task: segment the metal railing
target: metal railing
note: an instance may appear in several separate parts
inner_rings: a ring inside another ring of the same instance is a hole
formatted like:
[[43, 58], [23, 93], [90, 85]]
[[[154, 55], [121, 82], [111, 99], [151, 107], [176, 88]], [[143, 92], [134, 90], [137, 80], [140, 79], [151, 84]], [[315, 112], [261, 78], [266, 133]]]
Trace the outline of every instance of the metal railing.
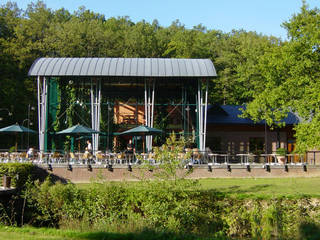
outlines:
[[[144, 163], [145, 161], [156, 164], [160, 164], [155, 159], [153, 153], [146, 153], [148, 154], [140, 153], [132, 154], [123, 152], [113, 153], [106, 153], [98, 152], [94, 155], [89, 153], [63, 153], [58, 151], [49, 153], [43, 153], [41, 157], [39, 152], [30, 156], [25, 152], [11, 152], [0, 152], [0, 163], [17, 162], [31, 162], [37, 164], [95, 164], [99, 165], [106, 164], [116, 165], [117, 164], [122, 165], [127, 164], [134, 165], [134, 164], [138, 165]], [[275, 154], [266, 154], [256, 155], [248, 153], [231, 154], [227, 153], [216, 153], [208, 151], [201, 151], [197, 150], [190, 153], [186, 152], [180, 153], [178, 157], [184, 164], [201, 165], [207, 164], [212, 165], [227, 165], [231, 164], [244, 165], [256, 165], [260, 164], [279, 165], [284, 164], [299, 165], [304, 164], [315, 165], [320, 164], [320, 151], [311, 151], [303, 155], [293, 154], [287, 154], [284, 159], [280, 159], [280, 157]]]

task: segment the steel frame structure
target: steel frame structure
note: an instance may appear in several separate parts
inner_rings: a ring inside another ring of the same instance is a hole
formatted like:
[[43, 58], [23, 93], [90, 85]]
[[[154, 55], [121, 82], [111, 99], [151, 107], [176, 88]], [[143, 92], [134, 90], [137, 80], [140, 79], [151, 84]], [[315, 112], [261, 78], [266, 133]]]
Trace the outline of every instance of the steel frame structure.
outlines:
[[[196, 112], [198, 147], [200, 151], [204, 151], [206, 144], [206, 129], [207, 115], [208, 93], [208, 79], [217, 76], [211, 60], [179, 59], [101, 59], [95, 58], [91, 59], [83, 58], [74, 59], [70, 58], [42, 58], [35, 61], [29, 72], [29, 76], [37, 76], [38, 96], [38, 117], [39, 139], [39, 149], [41, 153], [45, 152], [47, 124], [48, 94], [48, 81], [50, 81], [50, 77], [66, 77], [71, 76], [86, 77], [90, 77], [91, 113], [91, 125], [94, 130], [100, 131], [101, 106], [102, 92], [102, 80], [122, 77], [126, 79], [135, 78], [143, 79], [144, 83], [144, 90], [145, 126], [153, 127], [154, 120], [155, 98], [155, 90], [160, 80], [167, 79], [188, 79], [197, 80], [196, 103]], [[187, 121], [189, 113], [190, 105], [187, 101], [188, 93], [186, 89], [186, 83], [182, 83], [181, 103], [182, 109], [183, 127], [184, 133], [188, 127]], [[98, 151], [99, 141], [99, 134], [92, 134], [94, 152]], [[152, 137], [147, 137], [146, 142], [146, 147], [149, 152], [152, 148]], [[109, 64], [109, 67], [104, 68], [105, 64]], [[103, 73], [106, 68], [109, 72]], [[92, 68], [93, 61], [96, 65]], [[117, 66], [121, 61], [122, 65]]]

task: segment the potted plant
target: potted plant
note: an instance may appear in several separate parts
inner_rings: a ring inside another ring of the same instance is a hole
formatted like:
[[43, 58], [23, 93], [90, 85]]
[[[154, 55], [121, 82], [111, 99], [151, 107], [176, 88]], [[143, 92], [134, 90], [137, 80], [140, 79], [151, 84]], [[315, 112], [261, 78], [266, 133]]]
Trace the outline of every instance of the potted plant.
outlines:
[[276, 153], [277, 159], [280, 164], [285, 164], [286, 158], [286, 149], [284, 148], [278, 148], [276, 151]]

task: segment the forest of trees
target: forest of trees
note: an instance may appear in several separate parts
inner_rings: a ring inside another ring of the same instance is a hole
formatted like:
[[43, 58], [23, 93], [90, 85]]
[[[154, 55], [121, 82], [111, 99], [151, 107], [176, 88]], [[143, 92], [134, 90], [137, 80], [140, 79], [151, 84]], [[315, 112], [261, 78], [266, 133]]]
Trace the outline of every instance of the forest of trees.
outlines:
[[[165, 28], [156, 19], [151, 23], [144, 21], [134, 23], [127, 17], [113, 17], [106, 19], [104, 15], [80, 7], [76, 12], [72, 13], [65, 9], [51, 10], [43, 2], [31, 3], [26, 10], [21, 10], [15, 2], [0, 6], [0, 108], [9, 108], [13, 115], [0, 122], [1, 126], [8, 123], [23, 121], [26, 117], [29, 104], [36, 105], [36, 88], [34, 79], [27, 77], [28, 70], [36, 58], [41, 57], [151, 57], [174, 58], [211, 58], [219, 75], [210, 84], [209, 102], [223, 104], [247, 104], [248, 108], [245, 115], [257, 121], [267, 119], [269, 126], [273, 125], [289, 111], [296, 112], [304, 122], [296, 127], [298, 148], [304, 150], [320, 146], [320, 63], [319, 59], [320, 45], [320, 12], [318, 8], [310, 9], [304, 1], [300, 12], [293, 15], [289, 21], [283, 23], [283, 27], [287, 30], [288, 40], [281, 39], [243, 30], [236, 30], [226, 33], [219, 30], [208, 29], [200, 24], [188, 30], [178, 19]], [[1, 111], [0, 116], [6, 113]]]

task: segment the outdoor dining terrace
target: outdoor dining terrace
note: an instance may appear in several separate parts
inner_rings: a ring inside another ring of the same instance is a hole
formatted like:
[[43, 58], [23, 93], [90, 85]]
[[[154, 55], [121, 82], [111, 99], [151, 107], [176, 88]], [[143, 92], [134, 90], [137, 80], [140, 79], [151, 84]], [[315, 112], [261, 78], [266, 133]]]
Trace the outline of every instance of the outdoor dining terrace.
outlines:
[[[8, 163], [13, 162], [26, 163], [26, 162], [43, 165], [53, 164], [58, 165], [108, 165], [135, 165], [148, 164], [158, 165], [162, 163], [160, 162], [153, 152], [145, 153], [127, 153], [126, 151], [120, 152], [106, 152], [98, 151], [94, 154], [87, 152], [65, 152], [59, 151], [43, 153], [37, 152], [33, 155], [29, 157], [26, 151], [16, 152], [2, 151], [0, 154], [0, 163]], [[316, 165], [315, 157], [318, 152], [314, 151], [304, 155], [292, 154], [284, 155], [285, 159], [281, 159], [277, 154], [264, 154], [256, 155], [249, 153], [240, 153], [236, 154], [224, 153], [216, 153], [209, 151], [199, 151], [199, 149], [186, 149], [177, 155], [178, 160], [181, 160], [181, 164], [186, 167], [195, 166], [202, 166], [206, 165], [211, 166], [226, 166], [237, 165], [242, 166], [259, 165], [263, 166], [268, 165]]]

